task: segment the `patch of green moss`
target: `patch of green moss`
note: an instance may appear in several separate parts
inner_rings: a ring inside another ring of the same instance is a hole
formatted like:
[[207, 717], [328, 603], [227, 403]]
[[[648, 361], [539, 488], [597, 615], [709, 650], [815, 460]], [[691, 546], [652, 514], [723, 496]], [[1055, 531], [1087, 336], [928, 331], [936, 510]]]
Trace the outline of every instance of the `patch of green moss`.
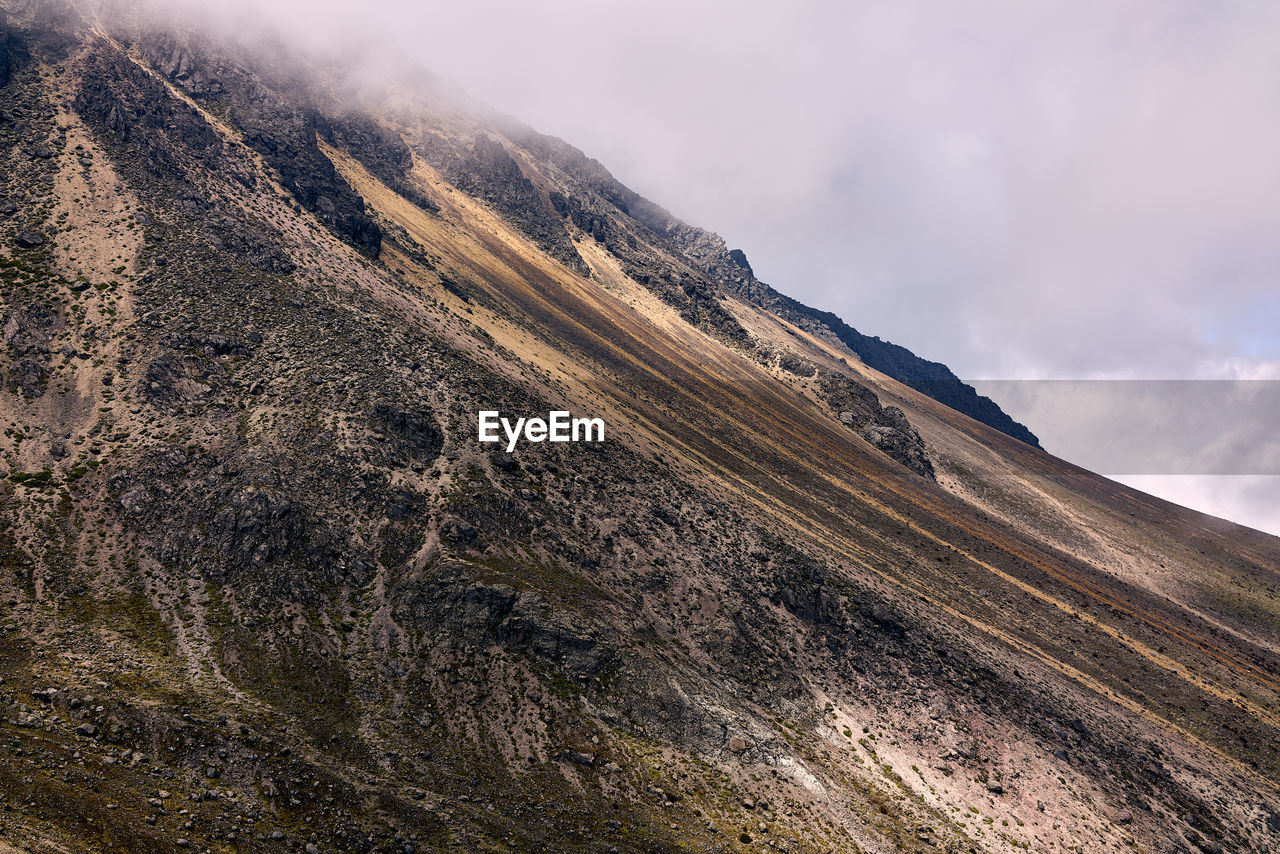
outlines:
[[11, 472], [8, 479], [17, 484], [33, 488], [44, 488], [56, 485], [53, 479], [53, 474], [50, 469], [46, 469], [39, 472]]

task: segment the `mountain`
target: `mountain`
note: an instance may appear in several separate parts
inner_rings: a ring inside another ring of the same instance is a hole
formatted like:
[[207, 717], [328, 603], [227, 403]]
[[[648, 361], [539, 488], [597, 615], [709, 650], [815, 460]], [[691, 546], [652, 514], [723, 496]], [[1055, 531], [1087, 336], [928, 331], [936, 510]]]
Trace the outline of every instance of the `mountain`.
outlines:
[[[362, 75], [350, 62], [312, 60], [271, 39], [222, 36], [164, 16], [5, 0], [0, 53], [0, 419], [0, 850], [45, 851], [1274, 851], [1280, 843], [1279, 540], [1148, 497], [1049, 456], [982, 403], [918, 386], [951, 376], [756, 282], [744, 256], [633, 194], [573, 147], [477, 106], [425, 71]], [[604, 441], [478, 442], [481, 412], [516, 419], [563, 411], [604, 422]]]

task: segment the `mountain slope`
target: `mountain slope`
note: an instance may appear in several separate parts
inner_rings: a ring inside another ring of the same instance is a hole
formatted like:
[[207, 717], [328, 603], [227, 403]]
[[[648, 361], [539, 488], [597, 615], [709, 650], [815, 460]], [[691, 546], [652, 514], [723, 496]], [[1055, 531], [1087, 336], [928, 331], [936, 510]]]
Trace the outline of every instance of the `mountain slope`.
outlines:
[[[1072, 467], [932, 399], [861, 360], [837, 328], [744, 287], [573, 148], [467, 106], [432, 85], [348, 88], [341, 73], [170, 24], [58, 14], [51, 4], [10, 4], [4, 39], [13, 70], [0, 95], [5, 420], [0, 641], [4, 837], [31, 850], [597, 851], [1272, 850], [1280, 834], [1276, 539], [1174, 507]], [[521, 444], [513, 454], [475, 440], [478, 411], [533, 415], [560, 408], [606, 420], [603, 444]]]
[[[1038, 439], [1024, 426], [1014, 421], [993, 402], [959, 380], [946, 366], [917, 357], [906, 348], [858, 332], [832, 313], [814, 309], [784, 295], [756, 279], [744, 252], [729, 249], [721, 237], [687, 224], [620, 184], [597, 162], [559, 140], [541, 135], [518, 123], [499, 117], [497, 125], [509, 140], [540, 163], [535, 168], [555, 174], [545, 200], [521, 199], [520, 210], [540, 209], [545, 219], [547, 204], [567, 220], [568, 230], [589, 234], [623, 262], [628, 273], [647, 285], [655, 279], [634, 256], [639, 243], [668, 250], [695, 267], [696, 273], [709, 276], [717, 289], [754, 303], [796, 325], [844, 344], [864, 363], [1000, 431], [1039, 448]], [[498, 208], [536, 242], [555, 225], [534, 229], [526, 228], [527, 215], [511, 217], [510, 209]], [[475, 144], [492, 152], [492, 142], [481, 132]], [[473, 176], [478, 171], [473, 163], [467, 174]], [[422, 147], [428, 159], [432, 146]], [[681, 283], [687, 293], [691, 289], [688, 282]]]

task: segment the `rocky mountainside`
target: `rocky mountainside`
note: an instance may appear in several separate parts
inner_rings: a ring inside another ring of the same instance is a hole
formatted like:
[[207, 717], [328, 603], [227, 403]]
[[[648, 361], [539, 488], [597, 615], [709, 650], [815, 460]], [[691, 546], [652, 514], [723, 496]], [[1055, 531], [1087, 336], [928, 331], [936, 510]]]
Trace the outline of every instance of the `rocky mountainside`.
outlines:
[[[2, 0], [0, 26], [0, 735], [0, 851], [422, 852], [431, 851], [1274, 851], [1280, 844], [1279, 540], [1153, 499], [1054, 459], [948, 373], [771, 291], [721, 239], [673, 220], [572, 147], [472, 105], [423, 72], [372, 83], [269, 43], [246, 44], [176, 23], [46, 1]], [[523, 415], [565, 410], [606, 421], [603, 443], [478, 443], [478, 411]]]

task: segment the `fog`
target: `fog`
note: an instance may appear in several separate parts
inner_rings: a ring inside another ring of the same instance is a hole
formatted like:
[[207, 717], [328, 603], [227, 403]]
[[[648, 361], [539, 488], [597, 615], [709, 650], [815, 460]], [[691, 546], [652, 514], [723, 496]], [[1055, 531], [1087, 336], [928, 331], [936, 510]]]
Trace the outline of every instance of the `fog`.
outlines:
[[[715, 230], [746, 252], [759, 276], [784, 292], [838, 314], [862, 331], [890, 338], [973, 379], [1280, 379], [1280, 49], [1280, 4], [1193, 0], [1109, 0], [1105, 2], [757, 2], [425, 2], [394, 0], [238, 3], [215, 13], [240, 25], [259, 13], [309, 45], [394, 47], [456, 82], [480, 99], [573, 143], [604, 162], [620, 179], [690, 222]], [[1237, 498], [1280, 505], [1280, 484], [1260, 488], [1255, 477]], [[1196, 500], [1232, 491], [1219, 484]]]

